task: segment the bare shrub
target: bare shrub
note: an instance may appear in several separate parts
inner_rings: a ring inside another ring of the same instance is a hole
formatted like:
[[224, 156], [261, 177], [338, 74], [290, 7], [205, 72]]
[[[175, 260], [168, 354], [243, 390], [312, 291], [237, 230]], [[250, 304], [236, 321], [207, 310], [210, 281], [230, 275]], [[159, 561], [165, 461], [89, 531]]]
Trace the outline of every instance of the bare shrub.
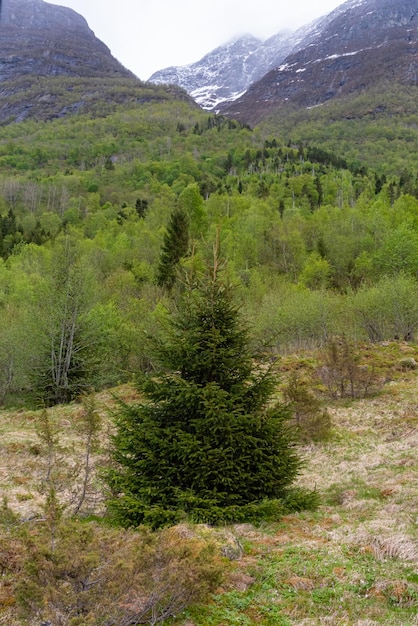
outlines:
[[377, 391], [379, 381], [374, 369], [366, 365], [360, 365], [360, 355], [355, 351], [354, 346], [344, 337], [336, 338], [329, 341], [322, 352], [322, 359], [323, 363], [318, 372], [323, 384], [327, 388], [329, 395], [333, 398], [363, 398]]
[[60, 500], [63, 507], [71, 509], [73, 514], [79, 514], [84, 505], [87, 511], [93, 510], [97, 494], [93, 481], [95, 474], [95, 455], [99, 454], [99, 437], [102, 425], [101, 417], [96, 405], [94, 394], [86, 394], [81, 397], [82, 407], [77, 413], [73, 430], [76, 437], [73, 445], [71, 458], [68, 454], [68, 449], [62, 446], [60, 439], [62, 434], [56, 424], [50, 410], [43, 409], [37, 421], [37, 433], [39, 440], [39, 445], [32, 446], [32, 453], [40, 456], [39, 466], [41, 471], [39, 490], [42, 495], [48, 495], [53, 490], [55, 494]]

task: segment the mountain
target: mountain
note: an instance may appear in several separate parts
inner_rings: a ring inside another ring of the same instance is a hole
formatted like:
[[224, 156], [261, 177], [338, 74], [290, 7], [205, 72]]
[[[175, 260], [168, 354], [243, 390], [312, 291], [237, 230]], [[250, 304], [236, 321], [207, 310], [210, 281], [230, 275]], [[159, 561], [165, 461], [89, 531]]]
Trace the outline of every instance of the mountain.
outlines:
[[[39, 119], [49, 119], [81, 111], [92, 110], [98, 113], [113, 105], [127, 100], [138, 101], [156, 96], [157, 91], [144, 87], [140, 80], [113, 57], [107, 46], [97, 38], [83, 17], [71, 9], [38, 0], [3, 0], [0, 24], [0, 124], [19, 121], [32, 117]], [[177, 90], [180, 97], [184, 99], [187, 95]], [[159, 97], [164, 97], [160, 89]]]
[[317, 24], [317, 33], [312, 33], [309, 44], [287, 56], [283, 63], [252, 85], [242, 97], [224, 109], [229, 114], [254, 124], [279, 107], [289, 105], [306, 108], [319, 106], [333, 99], [360, 93], [385, 83], [398, 83], [404, 85], [416, 85], [418, 76], [418, 6], [416, 0], [349, 0], [327, 16]]
[[122, 66], [112, 55], [104, 43], [97, 39], [84, 18], [70, 8], [49, 4], [41, 0], [3, 0], [3, 5], [0, 26], [1, 59], [0, 64], [0, 84], [9, 79], [18, 76], [50, 76], [50, 75], [99, 77], [114, 76], [134, 78], [133, 74]]
[[251, 83], [261, 77], [259, 69], [265, 59], [260, 59], [262, 47], [262, 42], [251, 35], [247, 35], [225, 45], [220, 46], [197, 62], [189, 65], [168, 67], [153, 74], [148, 81], [154, 84], [173, 84], [180, 85], [204, 108], [209, 110], [226, 100], [232, 100], [242, 94]]
[[265, 41], [259, 39], [249, 34], [244, 35], [217, 48], [203, 57], [200, 61], [184, 66], [175, 66], [159, 70], [150, 77], [149, 82], [156, 84], [177, 84], [186, 90], [202, 108], [209, 110], [216, 109], [222, 103], [233, 101], [242, 95], [252, 83], [260, 79], [270, 70], [280, 64], [291, 51], [298, 49], [303, 42], [308, 41], [311, 34], [316, 32], [317, 21], [292, 33], [283, 31], [278, 33]]

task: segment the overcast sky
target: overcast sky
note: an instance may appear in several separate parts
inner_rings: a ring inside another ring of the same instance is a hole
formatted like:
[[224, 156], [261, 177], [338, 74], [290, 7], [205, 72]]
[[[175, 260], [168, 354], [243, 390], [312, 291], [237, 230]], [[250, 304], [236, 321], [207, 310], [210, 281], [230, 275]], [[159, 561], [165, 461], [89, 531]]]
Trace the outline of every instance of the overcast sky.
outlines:
[[342, 0], [120, 0], [116, 3], [110, 0], [52, 0], [52, 3], [73, 8], [85, 18], [97, 37], [104, 42], [119, 61], [143, 80], [147, 80], [153, 72], [171, 65], [182, 65], [200, 60], [204, 55], [220, 45], [241, 34], [248, 33], [264, 39], [284, 29], [295, 29], [329, 12], [341, 4]]

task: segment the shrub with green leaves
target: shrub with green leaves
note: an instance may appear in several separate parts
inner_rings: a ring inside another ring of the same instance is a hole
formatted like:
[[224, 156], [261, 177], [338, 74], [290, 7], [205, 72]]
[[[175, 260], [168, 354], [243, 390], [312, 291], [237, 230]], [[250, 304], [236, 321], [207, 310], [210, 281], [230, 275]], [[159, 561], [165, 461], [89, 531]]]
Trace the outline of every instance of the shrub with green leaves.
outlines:
[[391, 339], [396, 339], [412, 341], [418, 325], [418, 284], [416, 278], [401, 273], [397, 276], [383, 277], [375, 285], [362, 287], [352, 298], [352, 307], [357, 319], [371, 341], [376, 342]]

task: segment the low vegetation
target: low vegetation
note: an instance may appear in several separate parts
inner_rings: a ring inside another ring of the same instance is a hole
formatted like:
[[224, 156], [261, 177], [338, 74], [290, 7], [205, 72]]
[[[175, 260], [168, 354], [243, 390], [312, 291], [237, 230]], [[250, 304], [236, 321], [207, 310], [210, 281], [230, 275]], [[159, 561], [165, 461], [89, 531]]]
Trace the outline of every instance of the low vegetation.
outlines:
[[[306, 462], [297, 484], [302, 488], [315, 489], [322, 502], [316, 511], [294, 512], [260, 524], [237, 524], [213, 527], [185, 522], [163, 531], [123, 530], [103, 524], [104, 502], [100, 468], [107, 463], [108, 438], [113, 429], [112, 413], [122, 397], [126, 403], [139, 399], [134, 388], [128, 386], [87, 398], [81, 403], [34, 411], [3, 411], [1, 415], [2, 470], [0, 479], [5, 500], [1, 514], [1, 566], [0, 617], [9, 626], [47, 622], [62, 624], [175, 624], [179, 626], [217, 624], [341, 624], [402, 626], [415, 623], [418, 603], [416, 505], [417, 395], [415, 370], [403, 366], [405, 359], [414, 360], [418, 353], [416, 344], [394, 343], [358, 346], [356, 355], [361, 364], [373, 362], [386, 379], [379, 391], [366, 398], [333, 398], [317, 376], [322, 364], [322, 354], [316, 351], [289, 355], [279, 360], [280, 378], [277, 396], [299, 405], [302, 440], [298, 450]], [[85, 498], [76, 517], [74, 513], [85, 483], [85, 459], [89, 444], [86, 434], [92, 410], [100, 417], [100, 427], [92, 453]], [[312, 438], [308, 415], [318, 416], [318, 409], [328, 415], [325, 439]], [[304, 381], [305, 391], [295, 396], [295, 378]], [[308, 404], [310, 411], [300, 412]]]

